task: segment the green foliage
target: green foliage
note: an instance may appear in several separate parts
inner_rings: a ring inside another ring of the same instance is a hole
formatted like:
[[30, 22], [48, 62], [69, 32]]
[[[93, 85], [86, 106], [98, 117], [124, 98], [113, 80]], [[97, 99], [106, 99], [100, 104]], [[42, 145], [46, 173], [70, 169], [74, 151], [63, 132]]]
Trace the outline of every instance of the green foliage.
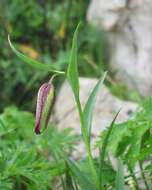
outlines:
[[117, 171], [116, 180], [116, 184], [115, 189], [118, 190], [124, 190], [124, 173], [123, 164], [122, 160], [118, 159], [117, 164], [117, 168], [118, 166]]
[[8, 35], [8, 41], [10, 45], [11, 48], [16, 55], [24, 62], [30, 65], [31, 66], [32, 66], [39, 70], [48, 72], [49, 71], [54, 72], [55, 74], [55, 72], [63, 74], [61, 73], [63, 72], [56, 71], [54, 65], [48, 65], [40, 63], [40, 62], [33, 59], [19, 52], [12, 44], [10, 40], [10, 38]]
[[[79, 189], [86, 190], [90, 188], [95, 190], [107, 188], [113, 186], [117, 189], [124, 189], [124, 177], [122, 159], [131, 174], [127, 177], [132, 177], [139, 190], [138, 181], [134, 172], [135, 167], [138, 162], [140, 163], [141, 173], [146, 189], [149, 189], [142, 163], [148, 157], [143, 157], [143, 150], [150, 156], [151, 153], [144, 148], [151, 146], [146, 144], [150, 142], [151, 114], [152, 100], [150, 99], [142, 105], [137, 113], [129, 121], [119, 124], [115, 124], [115, 121], [119, 113], [118, 112], [107, 130], [102, 133], [100, 139], [97, 144], [100, 150], [100, 155], [96, 162], [92, 155], [91, 143], [91, 127], [93, 114], [93, 110], [97, 94], [104, 80], [106, 74], [101, 78], [92, 91], [83, 111], [79, 95], [79, 84], [77, 47], [78, 33], [79, 25], [78, 25], [73, 37], [71, 53], [66, 75], [70, 83], [75, 99], [80, 119], [81, 130], [87, 156], [83, 166], [82, 162], [72, 161], [67, 155], [67, 150], [73, 151], [73, 146], [69, 146], [74, 143], [77, 137], [73, 136], [69, 138], [70, 130], [64, 130], [61, 134], [54, 130], [52, 131], [53, 137], [51, 134], [47, 135], [46, 131], [41, 137], [37, 137], [34, 142], [40, 155], [46, 150], [47, 152], [47, 158], [51, 158], [51, 162], [56, 161], [56, 168], [47, 168], [51, 176], [47, 176], [50, 181], [53, 178], [60, 175], [63, 189]], [[14, 175], [22, 182], [14, 183], [18, 185], [27, 184], [26, 187], [30, 185], [37, 185], [37, 178], [35, 179], [30, 178], [28, 172], [23, 174], [18, 173]], [[119, 159], [118, 168], [116, 173], [116, 177], [109, 160], [107, 159], [109, 152]], [[33, 65], [38, 64], [27, 57], [22, 56], [10, 43], [13, 50], [21, 59], [24, 57], [24, 61]], [[13, 160], [19, 157], [20, 151], [24, 146], [22, 146], [16, 149]], [[5, 117], [4, 117], [7, 112], [7, 109], [1, 119], [1, 124], [5, 130], [6, 128]], [[106, 176], [107, 171], [104, 169], [108, 166], [108, 170], [112, 170], [112, 179]], [[13, 110], [13, 113], [17, 112], [16, 116], [21, 114], [16, 111], [18, 110]], [[10, 134], [17, 129], [12, 127]], [[26, 182], [22, 180], [21, 176], [28, 180]], [[47, 159], [42, 161], [47, 165]], [[148, 166], [144, 169], [151, 170]], [[49, 186], [48, 180], [45, 187]], [[57, 70], [57, 71], [58, 74], [63, 74]], [[58, 163], [60, 159], [63, 163]], [[35, 172], [34, 166], [31, 167]], [[21, 122], [24, 118], [23, 114], [23, 119], [21, 116]], [[6, 121], [9, 121], [7, 117], [6, 116]], [[152, 174], [149, 171], [149, 176]], [[66, 176], [63, 178], [63, 173]], [[15, 127], [17, 122], [15, 121]]]
[[91, 180], [89, 180], [89, 175], [85, 173], [84, 172], [83, 170], [79, 168], [79, 167], [75, 162], [71, 160], [67, 157], [64, 156], [64, 158], [66, 161], [72, 174], [76, 179], [81, 188], [81, 189], [88, 190], [86, 189], [91, 190], [96, 190], [95, 186], [93, 184], [95, 183]]
[[[101, 33], [85, 22], [85, 11], [89, 1], [46, 1], [27, 0], [24, 4], [21, 0], [7, 0], [1, 2], [3, 14], [1, 16], [0, 46], [2, 50], [0, 69], [2, 74], [0, 77], [2, 91], [0, 97], [3, 103], [0, 105], [0, 109], [15, 102], [19, 106], [28, 108], [33, 106], [35, 101], [33, 93], [38, 87], [41, 80], [45, 80], [50, 77], [49, 72], [54, 72], [65, 75], [69, 81], [72, 88], [79, 114], [82, 134], [82, 138], [74, 134], [72, 129], [65, 129], [59, 132], [53, 124], [49, 124], [48, 130], [39, 136], [35, 136], [33, 131], [34, 121], [34, 117], [32, 113], [20, 110], [14, 106], [5, 108], [3, 113], [0, 116], [0, 180], [0, 189], [5, 190], [33, 190], [38, 189], [43, 190], [56, 189], [56, 185], [65, 190], [85, 190], [124, 189], [124, 184], [130, 188], [129, 183], [130, 177], [134, 182], [134, 188], [140, 189], [139, 180], [135, 169], [138, 163], [140, 167], [140, 176], [143, 181], [146, 190], [150, 190], [151, 184], [150, 179], [152, 176], [151, 158], [152, 152], [151, 128], [152, 124], [152, 98], [146, 101], [133, 116], [129, 121], [119, 124], [115, 124], [116, 116], [108, 128], [99, 137], [96, 148], [100, 149], [100, 153], [97, 158], [93, 157], [93, 152], [91, 144], [91, 127], [96, 96], [102, 85], [105, 77], [105, 67], [104, 63], [107, 57], [105, 42], [105, 36], [101, 37]], [[78, 69], [81, 76], [102, 76], [92, 91], [83, 110], [79, 95], [79, 78]], [[76, 142], [84, 139], [86, 159], [73, 161], [70, 157], [75, 149]], [[17, 49], [9, 42], [12, 49], [17, 56], [24, 62], [36, 68], [36, 72], [20, 62], [8, 49], [5, 40], [9, 32], [17, 47]], [[125, 86], [118, 85], [110, 89], [121, 98], [128, 98]], [[83, 20], [84, 25], [81, 29], [81, 33], [78, 36], [79, 24], [73, 36], [71, 52], [70, 47], [73, 32], [79, 20]], [[118, 160], [118, 169], [115, 170], [110, 160], [112, 155]], [[129, 97], [132, 99], [142, 100], [134, 91]], [[124, 166], [128, 171], [127, 176], [123, 171]], [[80, 54], [76, 53], [81, 49]]]
[[[134, 173], [135, 167], [138, 163], [144, 163], [145, 161], [150, 159], [152, 153], [151, 144], [151, 133], [152, 119], [151, 115], [152, 105], [152, 98], [147, 99], [143, 104], [141, 104], [137, 112], [135, 113], [134, 114], [132, 118], [126, 122], [119, 124], [115, 124], [113, 128], [110, 136], [108, 142], [106, 150], [107, 154], [109, 152], [113, 154], [116, 157], [120, 157], [124, 162], [128, 168], [130, 172], [131, 177], [133, 177], [135, 181], [135, 183], [139, 183], [138, 182], [136, 178], [136, 174]], [[97, 146], [103, 146], [104, 140], [105, 139], [108, 132], [108, 130], [107, 130], [103, 132], [102, 131], [100, 139], [97, 143]], [[149, 162], [147, 162], [147, 166], [145, 165], [142, 166], [141, 170], [146, 170], [147, 175], [151, 177], [151, 173], [147, 168], [152, 164]], [[143, 172], [145, 171], [141, 171], [141, 175]], [[143, 179], [144, 181], [147, 179]]]
[[[80, 24], [77, 27], [73, 37], [71, 54], [69, 63], [67, 71], [67, 79], [69, 80], [73, 93], [75, 97], [75, 100], [77, 107], [80, 119], [81, 126], [81, 130], [85, 146], [89, 164], [91, 173], [92, 174], [92, 178], [94, 181], [94, 188], [96, 189], [100, 189], [99, 182], [96, 169], [93, 158], [91, 153], [90, 144], [90, 138], [88, 135], [87, 128], [85, 120], [85, 116], [82, 110], [82, 108], [79, 96], [79, 79], [78, 72], [77, 55], [77, 41], [78, 31]], [[90, 104], [92, 103], [93, 99], [91, 99]], [[91, 111], [93, 110], [90, 110], [91, 114], [92, 113]], [[92, 117], [92, 115], [89, 116]]]
[[[117, 157], [123, 154], [129, 163], [130, 162], [133, 168], [136, 162], [139, 158], [140, 153], [142, 146], [142, 142], [145, 134], [150, 130], [152, 122], [151, 118], [149, 117], [150, 111], [150, 107], [152, 106], [151, 101], [151, 99], [150, 99], [146, 101], [139, 110], [134, 116], [133, 118], [126, 122], [119, 124], [115, 124], [115, 125], [112, 131], [112, 135], [110, 137], [108, 144], [108, 150], [113, 152], [112, 153]], [[101, 134], [102, 137], [104, 134]], [[102, 140], [104, 138], [101, 138], [101, 139]]]
[[109, 87], [112, 93], [116, 96], [123, 100], [129, 100], [139, 103], [141, 102], [143, 98], [139, 93], [137, 89], [130, 90], [125, 84], [119, 81], [120, 82], [118, 82], [114, 84], [110, 83], [112, 84], [108, 84]]
[[105, 164], [105, 160], [107, 148], [109, 141], [109, 139], [111, 135], [114, 125], [116, 119], [119, 113], [120, 112], [118, 112], [111, 123], [106, 134], [101, 147], [100, 149], [99, 147], [100, 151], [100, 169], [99, 173], [101, 186], [105, 185], [104, 184], [103, 181], [104, 171], [103, 169]]
[[[54, 1], [50, 0], [46, 1], [26, 0], [27, 1], [15, 0], [1, 0], [0, 5], [1, 12], [0, 19], [0, 50], [1, 48], [0, 57], [0, 86], [1, 92], [0, 97], [1, 101], [0, 108], [1, 112], [5, 106], [12, 104], [22, 107], [22, 108], [34, 111], [36, 91], [41, 81], [42, 81], [51, 76], [48, 73], [50, 69], [62, 71], [66, 69], [69, 60], [71, 39], [72, 39], [74, 29], [79, 21], [82, 20], [84, 25], [79, 41], [78, 48], [81, 48], [81, 53], [78, 57], [80, 72], [81, 75], [90, 76], [101, 76], [98, 67], [103, 67], [103, 61], [101, 61], [106, 55], [101, 51], [105, 48], [98, 42], [105, 42], [102, 34], [93, 27], [87, 24], [85, 20], [86, 11], [89, 1], [72, 1], [68, 0], [62, 1]], [[39, 69], [35, 71], [26, 65], [22, 64], [23, 60], [19, 60], [12, 52], [12, 49], [8, 48], [7, 37], [9, 33], [13, 43], [19, 52], [22, 52], [23, 57], [31, 61], [45, 63], [44, 65], [35, 64], [33, 65]], [[17, 93], [18, 91], [22, 92], [19, 97]], [[56, 86], [61, 84], [57, 81]], [[91, 64], [90, 65], [90, 60], [95, 63]], [[94, 65], [96, 69], [94, 71]]]
[[95, 105], [96, 99], [97, 94], [101, 87], [101, 86], [103, 83], [106, 76], [106, 72], [103, 77], [100, 79], [99, 80], [94, 88], [91, 93], [84, 108], [84, 111], [83, 111], [85, 123], [87, 130], [88, 136], [90, 139], [91, 135], [91, 127], [92, 123], [93, 111]]
[[10, 40], [10, 38], [8, 35], [8, 41], [11, 48], [16, 55], [23, 61], [31, 66], [32, 66], [38, 69], [43, 71], [47, 71], [52, 70], [48, 65], [45, 65], [27, 56], [19, 52], [12, 44]]
[[56, 176], [62, 175], [65, 171], [65, 165], [63, 159], [57, 160], [56, 161], [55, 156], [59, 150], [65, 150], [68, 152], [73, 150], [73, 146], [76, 141], [79, 137], [72, 135], [71, 129], [66, 129], [62, 132], [58, 132], [54, 126], [49, 126], [47, 133], [37, 138], [35, 136], [33, 131], [34, 119], [33, 114], [24, 111], [20, 111], [15, 107], [9, 107], [5, 109], [4, 113], [0, 115], [0, 136], [1, 142], [0, 147], [1, 151], [0, 156], [0, 168], [1, 178], [0, 189], [4, 190], [21, 189], [23, 188], [31, 190], [32, 189], [43, 189], [41, 190], [53, 189], [53, 181]]
[[81, 24], [79, 24], [76, 29], [73, 37], [72, 47], [70, 57], [70, 59], [67, 71], [67, 77], [71, 85], [75, 98], [78, 103], [79, 99], [79, 81], [78, 70], [77, 55], [77, 38], [78, 32], [80, 25]]

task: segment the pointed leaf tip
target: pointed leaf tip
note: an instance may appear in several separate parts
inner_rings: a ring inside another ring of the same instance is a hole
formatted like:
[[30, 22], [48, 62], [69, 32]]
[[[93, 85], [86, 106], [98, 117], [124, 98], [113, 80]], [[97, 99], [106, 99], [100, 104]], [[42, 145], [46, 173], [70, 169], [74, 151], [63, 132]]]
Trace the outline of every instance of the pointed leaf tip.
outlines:
[[84, 112], [83, 110], [84, 115], [85, 123], [87, 130], [89, 138], [90, 138], [91, 134], [91, 128], [92, 124], [93, 112], [96, 101], [97, 95], [99, 91], [100, 90], [103, 83], [106, 77], [107, 73], [106, 71], [101, 78], [99, 80], [92, 91], [90, 95], [84, 108]]
[[22, 61], [35, 68], [39, 70], [49, 72], [49, 71], [60, 74], [66, 74], [62, 71], [58, 71], [55, 69], [56, 67], [57, 66], [53, 65], [44, 64], [36, 60], [32, 59], [33, 58], [26, 56], [28, 55], [25, 55], [16, 49], [11, 42], [10, 37], [10, 35], [8, 35], [8, 42], [12, 50]]
[[77, 42], [78, 32], [81, 25], [81, 23], [79, 23], [74, 33], [72, 43], [72, 47], [70, 57], [69, 64], [67, 70], [67, 77], [70, 83], [72, 89], [74, 93], [75, 98], [78, 100], [79, 98], [79, 79], [78, 70], [77, 55]]

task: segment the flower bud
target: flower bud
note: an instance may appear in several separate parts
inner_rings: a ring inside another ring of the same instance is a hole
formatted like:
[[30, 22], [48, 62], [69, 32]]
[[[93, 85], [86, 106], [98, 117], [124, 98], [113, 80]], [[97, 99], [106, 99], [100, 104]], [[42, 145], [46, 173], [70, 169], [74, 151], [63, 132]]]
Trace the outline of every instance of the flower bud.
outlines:
[[36, 113], [35, 129], [35, 133], [38, 134], [42, 133], [41, 132], [41, 129], [43, 129], [47, 128], [50, 116], [50, 113], [53, 101], [54, 95], [54, 88], [52, 84], [50, 83], [52, 82], [47, 82], [49, 83], [44, 83], [40, 88], [38, 92], [37, 102]]

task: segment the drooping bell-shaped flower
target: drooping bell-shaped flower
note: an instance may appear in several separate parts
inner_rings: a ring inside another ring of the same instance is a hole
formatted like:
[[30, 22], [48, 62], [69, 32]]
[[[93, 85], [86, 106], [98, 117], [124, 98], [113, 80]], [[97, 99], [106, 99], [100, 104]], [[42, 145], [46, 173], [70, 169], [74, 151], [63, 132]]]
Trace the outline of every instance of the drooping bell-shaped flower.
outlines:
[[35, 129], [35, 133], [38, 134], [40, 134], [43, 129], [47, 128], [50, 116], [50, 113], [53, 100], [54, 96], [54, 88], [50, 81], [48, 83], [44, 83], [40, 88], [38, 92], [37, 102], [36, 113]]

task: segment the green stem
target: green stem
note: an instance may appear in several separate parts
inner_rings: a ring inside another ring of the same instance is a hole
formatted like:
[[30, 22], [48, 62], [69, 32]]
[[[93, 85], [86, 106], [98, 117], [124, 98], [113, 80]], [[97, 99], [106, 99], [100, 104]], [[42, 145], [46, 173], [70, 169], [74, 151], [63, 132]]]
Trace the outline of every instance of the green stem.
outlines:
[[148, 183], [146, 179], [146, 177], [143, 169], [142, 162], [139, 161], [139, 165], [141, 173], [143, 180], [144, 183], [147, 190], [150, 190]]
[[138, 181], [132, 169], [128, 163], [126, 163], [129, 171], [131, 175], [131, 176], [133, 179], [135, 183], [136, 190], [139, 190], [140, 189], [138, 183]]
[[77, 106], [79, 114], [80, 119], [81, 127], [82, 134], [86, 149], [87, 154], [87, 158], [89, 162], [90, 168], [92, 172], [96, 187], [96, 188], [100, 190], [100, 184], [98, 178], [96, 168], [95, 170], [95, 165], [93, 157], [91, 153], [90, 139], [89, 138], [87, 134], [87, 133], [84, 120], [83, 115], [82, 109], [81, 107], [80, 100], [78, 99], [75, 101], [77, 102]]

